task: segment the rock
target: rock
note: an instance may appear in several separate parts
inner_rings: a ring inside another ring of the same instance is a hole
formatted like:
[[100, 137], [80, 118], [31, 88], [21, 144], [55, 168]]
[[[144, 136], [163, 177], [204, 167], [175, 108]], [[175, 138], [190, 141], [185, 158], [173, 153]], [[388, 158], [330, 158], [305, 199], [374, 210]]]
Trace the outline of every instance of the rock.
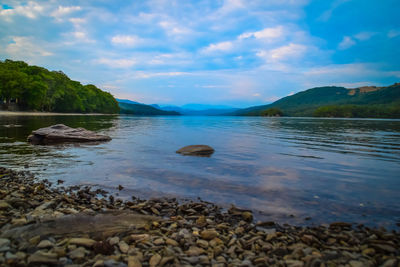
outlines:
[[78, 247], [80, 248], [77, 248], [73, 250], [68, 254], [71, 259], [75, 260], [79, 260], [84, 258], [86, 253], [86, 250], [82, 247]]
[[128, 259], [128, 267], [142, 267], [142, 265], [139, 259], [137, 258], [139, 257], [133, 256], [129, 256]]
[[5, 238], [0, 238], [0, 248], [4, 247], [8, 247], [10, 244], [10, 240]]
[[179, 149], [175, 152], [183, 155], [200, 156], [211, 156], [214, 152], [215, 150], [211, 147], [207, 145], [190, 145]]
[[37, 248], [41, 249], [46, 248], [50, 248], [54, 246], [54, 245], [51, 241], [47, 240], [42, 240], [37, 246]]
[[366, 265], [363, 263], [364, 262], [353, 260], [351, 260], [349, 263], [351, 267], [362, 267]]
[[11, 208], [11, 206], [7, 203], [9, 202], [3, 201], [5, 200], [0, 200], [0, 210], [3, 210]]
[[112, 139], [108, 136], [98, 134], [92, 131], [87, 130], [83, 128], [72, 128], [62, 124], [58, 124], [49, 127], [43, 128], [33, 131], [31, 135], [30, 134], [28, 138], [28, 142], [37, 145], [43, 145], [59, 143], [70, 142], [90, 142], [109, 141]]
[[204, 254], [207, 252], [203, 249], [198, 247], [192, 246], [185, 252], [185, 253], [190, 256], [198, 256], [202, 254]]
[[172, 239], [168, 238], [167, 237], [165, 243], [168, 245], [174, 246], [178, 246], [179, 245], [178, 242]]
[[158, 265], [159, 264], [161, 260], [161, 256], [160, 255], [156, 253], [157, 254], [155, 254], [150, 258], [149, 263], [150, 267], [154, 267]]
[[211, 240], [218, 236], [218, 232], [214, 230], [205, 230], [201, 232], [201, 235], [202, 239], [209, 240]]
[[80, 246], [91, 247], [96, 243], [96, 241], [92, 239], [86, 238], [72, 238], [69, 240], [69, 244], [72, 244]]
[[109, 242], [109, 244], [113, 246], [114, 245], [118, 244], [120, 240], [119, 237], [115, 236], [117, 237], [114, 237], [110, 238], [108, 242]]
[[243, 219], [248, 222], [251, 222], [253, 220], [253, 216], [251, 212], [246, 211], [241, 214]]
[[51, 253], [47, 253], [42, 251], [38, 251], [28, 257], [28, 264], [30, 265], [37, 264], [41, 264], [56, 265], [58, 262], [57, 258], [57, 254]]
[[127, 253], [129, 249], [129, 245], [125, 242], [124, 241], [120, 241], [118, 245], [121, 252], [125, 254]]
[[200, 239], [196, 241], [196, 244], [201, 247], [207, 249], [209, 245], [209, 243], [205, 240]]
[[155, 240], [153, 242], [154, 245], [160, 246], [158, 245], [163, 245], [165, 243], [163, 239], [161, 238], [159, 238]]

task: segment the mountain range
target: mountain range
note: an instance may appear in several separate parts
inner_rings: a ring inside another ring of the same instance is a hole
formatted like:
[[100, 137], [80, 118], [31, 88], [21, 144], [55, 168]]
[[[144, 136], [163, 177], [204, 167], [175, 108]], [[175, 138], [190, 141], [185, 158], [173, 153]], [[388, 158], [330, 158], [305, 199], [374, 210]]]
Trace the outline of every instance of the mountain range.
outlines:
[[120, 105], [121, 113], [127, 113], [141, 115], [212, 115], [256, 116], [269, 115], [278, 115], [299, 117], [300, 116], [353, 117], [365, 117], [400, 118], [400, 83], [396, 83], [387, 87], [367, 86], [355, 88], [350, 88], [331, 86], [312, 88], [280, 99], [270, 104], [262, 105], [241, 109], [226, 106], [216, 105], [188, 104], [180, 107], [176, 106], [164, 106], [156, 104], [148, 105], [129, 100], [117, 99]]

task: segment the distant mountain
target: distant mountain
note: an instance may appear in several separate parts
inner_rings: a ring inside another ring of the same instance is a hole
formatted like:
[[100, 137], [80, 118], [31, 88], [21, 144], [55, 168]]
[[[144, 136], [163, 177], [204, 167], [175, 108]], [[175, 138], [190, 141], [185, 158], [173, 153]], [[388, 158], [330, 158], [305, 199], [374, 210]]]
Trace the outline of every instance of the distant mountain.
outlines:
[[120, 99], [116, 98], [116, 100], [120, 103], [135, 104], [142, 104], [142, 103], [126, 99]]
[[223, 115], [228, 113], [232, 113], [238, 110], [238, 108], [228, 107], [230, 106], [217, 105], [213, 105], [193, 104], [187, 104], [181, 107], [175, 106], [161, 106], [160, 109], [167, 111], [174, 111], [178, 112], [183, 115], [202, 116], [212, 116]]
[[[258, 116], [270, 108], [277, 108], [281, 110], [284, 116], [311, 116], [315, 115], [316, 110], [320, 108], [329, 106], [331, 109], [338, 106], [353, 110], [358, 108], [366, 111], [368, 106], [368, 112], [372, 112], [371, 117], [397, 117], [396, 112], [400, 112], [400, 82], [390, 86], [382, 87], [368, 86], [350, 89], [342, 87], [335, 87], [333, 86], [312, 88], [281, 99], [271, 104], [252, 107], [238, 110], [229, 114], [231, 115], [239, 115]], [[352, 113], [347, 116], [352, 118]], [[387, 114], [377, 114], [382, 112]]]
[[[126, 100], [122, 100], [125, 102], [118, 102], [120, 109], [120, 113], [123, 114], [144, 115], [180, 115], [180, 113], [173, 111], [167, 111], [161, 110], [149, 105], [135, 103], [134, 101]], [[130, 103], [126, 101], [134, 102]]]

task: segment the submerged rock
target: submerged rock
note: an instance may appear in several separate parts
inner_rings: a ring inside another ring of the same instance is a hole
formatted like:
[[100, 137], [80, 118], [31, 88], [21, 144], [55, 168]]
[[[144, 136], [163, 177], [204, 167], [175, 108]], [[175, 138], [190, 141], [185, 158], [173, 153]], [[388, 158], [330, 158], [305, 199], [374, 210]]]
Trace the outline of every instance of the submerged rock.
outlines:
[[190, 145], [179, 149], [175, 152], [183, 155], [202, 156], [209, 156], [214, 153], [215, 150], [211, 147], [207, 145]]
[[98, 134], [92, 131], [87, 130], [83, 128], [72, 128], [62, 124], [58, 124], [49, 127], [41, 128], [32, 132], [32, 134], [28, 136], [28, 142], [34, 144], [38, 144], [42, 145], [59, 143], [70, 142], [89, 142], [110, 141], [111, 139], [109, 136]]

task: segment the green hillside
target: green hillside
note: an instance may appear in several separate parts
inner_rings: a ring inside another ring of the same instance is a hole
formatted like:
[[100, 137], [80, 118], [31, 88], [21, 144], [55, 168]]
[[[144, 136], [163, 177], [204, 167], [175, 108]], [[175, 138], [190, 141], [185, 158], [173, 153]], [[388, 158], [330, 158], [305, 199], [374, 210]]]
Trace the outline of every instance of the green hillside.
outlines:
[[5, 60], [0, 62], [0, 107], [5, 110], [11, 109], [16, 110], [35, 111], [58, 112], [99, 113], [119, 113], [118, 103], [111, 94], [101, 90], [94, 85], [83, 85], [79, 82], [69, 79], [67, 75], [60, 71], [50, 71], [44, 68], [36, 66], [31, 66], [22, 61]]
[[122, 114], [144, 115], [180, 115], [180, 113], [173, 111], [166, 111], [158, 109], [149, 105], [141, 104], [135, 104], [129, 103], [119, 102], [120, 112]]
[[[281, 110], [284, 116], [315, 116], [342, 117], [368, 117], [385, 117], [389, 118], [396, 117], [400, 117], [399, 111], [400, 109], [400, 83], [395, 84], [387, 87], [364, 87], [349, 89], [342, 87], [319, 87], [306, 90], [293, 95], [285, 97], [271, 104], [267, 105], [257, 106], [239, 110], [233, 114], [236, 115], [261, 116], [266, 109], [275, 108]], [[342, 109], [337, 112], [326, 112], [328, 109]]]

